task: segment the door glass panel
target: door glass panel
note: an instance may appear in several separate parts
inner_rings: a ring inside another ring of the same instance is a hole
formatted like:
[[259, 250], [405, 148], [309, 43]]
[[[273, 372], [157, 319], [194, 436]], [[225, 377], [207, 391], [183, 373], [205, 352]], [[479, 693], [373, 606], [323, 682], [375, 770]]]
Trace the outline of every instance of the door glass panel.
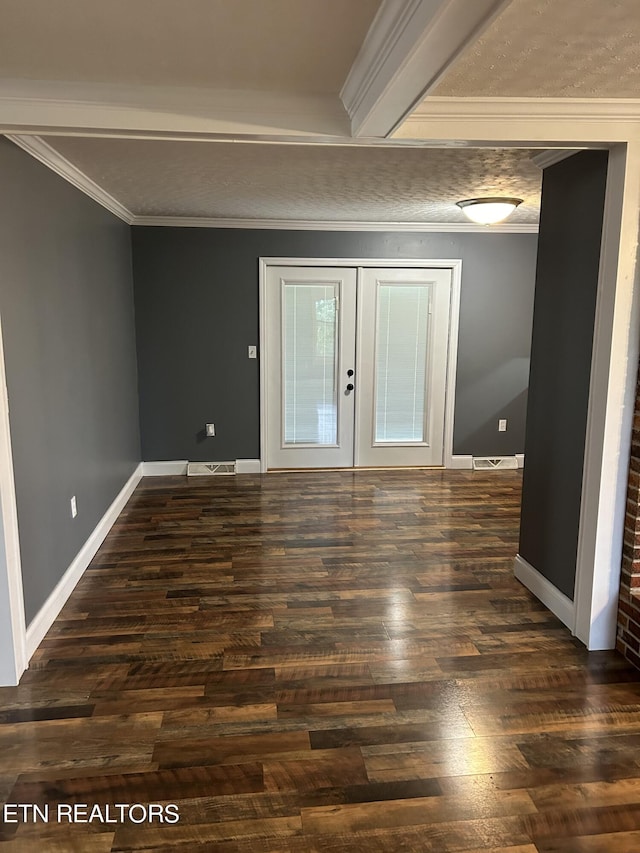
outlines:
[[381, 283], [378, 288], [377, 318], [375, 348], [376, 383], [375, 388], [375, 426], [374, 439], [375, 443], [421, 442], [425, 439], [426, 377], [430, 291], [431, 284], [386, 285]]
[[283, 290], [283, 433], [283, 445], [304, 445], [324, 446], [337, 444], [337, 307], [338, 285], [283, 283]]

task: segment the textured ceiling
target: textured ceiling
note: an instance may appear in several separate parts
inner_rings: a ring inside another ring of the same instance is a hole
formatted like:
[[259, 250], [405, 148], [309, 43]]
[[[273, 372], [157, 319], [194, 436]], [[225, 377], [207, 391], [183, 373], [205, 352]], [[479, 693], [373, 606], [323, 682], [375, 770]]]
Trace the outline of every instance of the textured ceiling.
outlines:
[[466, 222], [455, 201], [480, 195], [515, 195], [526, 201], [511, 218], [512, 222], [533, 223], [538, 221], [541, 172], [529, 159], [532, 152], [512, 149], [420, 149], [385, 147], [313, 146], [234, 143], [194, 143], [159, 141], [50, 137], [47, 142], [136, 215], [241, 218], [401, 222]]
[[0, 0], [0, 77], [81, 82], [183, 86], [338, 94], [381, 0], [189, 0]]
[[483, 35], [462, 56], [431, 95], [457, 97], [569, 97], [592, 98], [640, 98], [640, 0], [514, 0]]

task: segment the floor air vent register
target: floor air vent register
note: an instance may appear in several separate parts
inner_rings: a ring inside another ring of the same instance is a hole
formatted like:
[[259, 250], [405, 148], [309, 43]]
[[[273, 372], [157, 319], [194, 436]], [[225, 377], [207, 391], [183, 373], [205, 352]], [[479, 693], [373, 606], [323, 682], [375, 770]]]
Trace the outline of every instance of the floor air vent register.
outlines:
[[187, 476], [209, 476], [232, 475], [236, 474], [235, 466], [235, 462], [189, 462], [187, 468]]
[[513, 469], [518, 469], [518, 464], [515, 456], [507, 456], [503, 457], [473, 457], [473, 469], [476, 470]]

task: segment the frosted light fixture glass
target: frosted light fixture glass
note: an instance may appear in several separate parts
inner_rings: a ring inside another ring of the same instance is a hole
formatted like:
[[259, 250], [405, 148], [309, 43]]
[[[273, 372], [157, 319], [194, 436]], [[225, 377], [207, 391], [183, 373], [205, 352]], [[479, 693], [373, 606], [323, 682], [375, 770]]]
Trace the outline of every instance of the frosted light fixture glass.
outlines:
[[505, 197], [486, 197], [459, 201], [457, 204], [468, 218], [475, 223], [486, 225], [494, 224], [503, 221], [514, 211], [516, 207], [522, 203], [522, 199]]

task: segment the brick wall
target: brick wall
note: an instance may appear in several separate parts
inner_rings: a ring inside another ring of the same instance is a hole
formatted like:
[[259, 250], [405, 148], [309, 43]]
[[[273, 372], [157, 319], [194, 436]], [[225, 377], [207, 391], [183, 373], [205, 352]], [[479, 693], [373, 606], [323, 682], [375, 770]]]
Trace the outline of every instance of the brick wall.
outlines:
[[618, 618], [618, 627], [617, 648], [631, 663], [640, 669], [640, 375], [639, 373], [636, 395], [629, 476], [627, 492], [627, 498]]

